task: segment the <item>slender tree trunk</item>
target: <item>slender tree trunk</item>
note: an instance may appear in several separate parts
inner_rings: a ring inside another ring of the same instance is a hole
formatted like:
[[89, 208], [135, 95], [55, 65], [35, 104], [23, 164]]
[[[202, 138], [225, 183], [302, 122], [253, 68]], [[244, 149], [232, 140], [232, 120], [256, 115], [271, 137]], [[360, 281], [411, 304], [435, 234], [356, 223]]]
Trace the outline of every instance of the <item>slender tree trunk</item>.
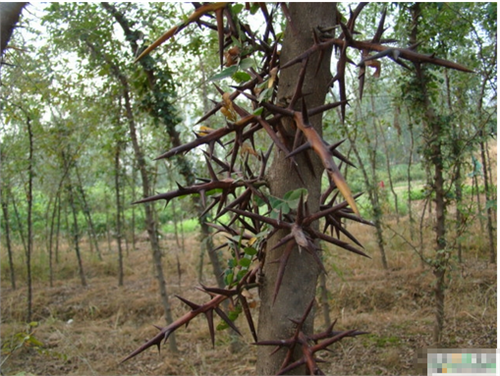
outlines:
[[[280, 290], [273, 305], [274, 288], [279, 264], [270, 262], [277, 259], [283, 254], [284, 247], [272, 248], [285, 234], [280, 231], [270, 238], [260, 291], [261, 303], [258, 326], [258, 337], [260, 341], [289, 338], [294, 333], [294, 325], [289, 319], [300, 319], [315, 294], [317, 280], [320, 270], [316, 262], [308, 252], [299, 253], [297, 249], [293, 250], [286, 267]], [[312, 31], [318, 26], [334, 26], [336, 18], [336, 3], [289, 3], [290, 19], [286, 29], [280, 59], [282, 65], [313, 45]], [[303, 182], [299, 177], [289, 161], [285, 159], [283, 153], [275, 152], [273, 163], [269, 171], [270, 193], [279, 198], [292, 189], [306, 188], [308, 192], [308, 206], [311, 213], [319, 210], [321, 179], [323, 168], [316, 155], [309, 154], [312, 165], [311, 170], [302, 152], [296, 157]], [[316, 54], [309, 59], [302, 93], [312, 93], [305, 98], [308, 108], [324, 104], [325, 98], [328, 91], [328, 84], [331, 80], [330, 65], [331, 50], [325, 51], [324, 58], [316, 74], [319, 56]], [[280, 368], [287, 350], [282, 349], [271, 355], [274, 349], [267, 346], [259, 346], [258, 353], [257, 374], [262, 375], [275, 374]], [[278, 103], [286, 103], [286, 98], [291, 98], [295, 90], [300, 64], [281, 71], [278, 98]], [[281, 122], [285, 130], [289, 132], [289, 138], [283, 141], [292, 145], [294, 134], [290, 118]], [[311, 125], [322, 135], [322, 115], [310, 117]], [[313, 316], [312, 312], [301, 329], [306, 333], [313, 333]], [[303, 375], [304, 367], [295, 370]]]
[[477, 107], [477, 111], [479, 118], [479, 120], [482, 125], [479, 131], [481, 164], [482, 162], [486, 201], [487, 221], [487, 227], [489, 243], [489, 247], [490, 263], [496, 263], [496, 246], [494, 237], [493, 222], [493, 210], [490, 204], [492, 198], [491, 195], [488, 164], [489, 160], [487, 157], [487, 147], [488, 149], [487, 141], [488, 137], [485, 133], [485, 123], [481, 122], [483, 109], [482, 106], [482, 102], [486, 88], [487, 83], [489, 80], [489, 75], [483, 79], [481, 87], [481, 95], [478, 101]]
[[15, 275], [13, 260], [12, 255], [12, 249], [10, 235], [9, 217], [8, 208], [7, 195], [2, 194], [2, 203], [1, 203], [3, 215], [4, 224], [5, 232], [5, 238], [8, 255], [9, 262], [10, 276], [11, 285], [13, 290], [17, 289], [16, 288]]
[[50, 226], [48, 243], [49, 263], [49, 275], [50, 287], [53, 287], [53, 275], [54, 277], [53, 268], [53, 245], [54, 229], [55, 225], [56, 217], [58, 211], [60, 192], [60, 188], [56, 194], [56, 196], [50, 222]]
[[[454, 183], [455, 193], [456, 212], [455, 221], [456, 219], [455, 228], [456, 233], [455, 235], [457, 247], [457, 252], [458, 262], [462, 264], [462, 246], [461, 235], [463, 224], [462, 208], [463, 204], [462, 200], [463, 196], [462, 187], [462, 150], [460, 146], [460, 130], [454, 128], [452, 135], [452, 152], [454, 157], [455, 163], [453, 176], [452, 178]], [[451, 91], [448, 70], [445, 69], [446, 89], [448, 109], [450, 113], [453, 113], [453, 108], [451, 98]]]
[[56, 265], [57, 264], [59, 264], [59, 248], [60, 234], [61, 214], [61, 191], [59, 188], [58, 199], [57, 213], [56, 238], [56, 243], [54, 252]]
[[68, 175], [67, 188], [68, 192], [68, 196], [73, 218], [72, 233], [74, 247], [77, 258], [78, 265], [81, 282], [82, 286], [86, 287], [87, 285], [86, 279], [83, 266], [79, 245], [79, 228], [77, 214], [76, 205], [74, 199], [74, 194], [72, 185], [70, 177]]
[[75, 170], [77, 178], [78, 184], [78, 190], [82, 199], [83, 208], [82, 206], [84, 215], [87, 220], [90, 232], [90, 237], [89, 242], [94, 245], [94, 247], [98, 256], [99, 260], [103, 261], [99, 247], [94, 225], [92, 220], [91, 211], [87, 201], [86, 196], [80, 174], [76, 162], [75, 164]]
[[410, 234], [410, 239], [413, 240], [414, 238], [414, 230], [413, 226], [414, 222], [413, 216], [412, 205], [411, 191], [412, 187], [411, 173], [411, 169], [413, 158], [414, 144], [413, 129], [413, 125], [412, 121], [410, 117], [408, 117], [408, 124], [410, 139], [410, 147], [408, 160], [407, 177], [407, 185], [408, 203], [407, 201], [408, 209], [409, 220]]
[[[435, 293], [435, 316], [436, 320], [434, 330], [434, 341], [435, 345], [441, 344], [444, 324], [445, 308], [445, 277], [448, 265], [448, 261], [449, 255], [446, 249], [445, 204], [444, 167], [443, 163], [444, 159], [442, 148], [442, 144], [443, 132], [442, 127], [436, 116], [428, 95], [426, 81], [422, 70], [420, 64], [415, 64], [416, 77], [419, 83], [423, 101], [423, 117], [425, 133], [427, 134], [426, 146], [430, 153], [428, 162], [434, 173], [432, 187], [435, 194], [435, 217], [436, 221], [435, 230], [435, 248], [436, 254], [434, 262], [433, 271], [436, 281], [434, 289]], [[416, 36], [420, 16], [421, 12], [419, 3], [415, 3], [411, 8], [413, 27], [412, 33]]]
[[28, 289], [27, 308], [27, 322], [32, 322], [32, 298], [33, 290], [32, 292], [31, 258], [33, 250], [32, 209], [33, 211], [33, 180], [34, 176], [33, 167], [34, 162], [33, 159], [33, 133], [31, 119], [28, 115], [27, 122], [27, 126], [29, 141], [28, 172], [27, 213], [27, 249], [26, 256], [27, 278]]
[[116, 236], [118, 251], [118, 285], [123, 286], [124, 282], [123, 261], [122, 246], [121, 242], [122, 236], [121, 215], [120, 184], [120, 154], [121, 148], [119, 140], [115, 147], [115, 185], [116, 207]]
[[384, 148], [385, 154], [386, 166], [388, 175], [389, 187], [391, 191], [392, 195], [394, 199], [394, 205], [397, 223], [399, 224], [399, 212], [398, 197], [395, 191], [392, 177], [390, 160], [389, 151], [386, 138], [385, 132], [380, 128], [382, 127], [377, 127], [377, 131], [381, 136]]
[[[122, 95], [124, 100], [125, 114], [128, 123], [130, 135], [134, 152], [142, 181], [142, 193], [144, 197], [150, 196], [152, 192], [146, 161], [138, 140], [135, 119], [133, 114], [128, 81], [125, 75], [120, 71], [119, 67], [98, 49], [88, 41], [85, 42], [93, 54], [100, 60], [106, 62], [109, 66], [114, 77], [119, 81], [122, 86]], [[162, 304], [165, 312], [165, 318], [168, 325], [173, 321], [168, 296], [162, 263], [162, 257], [159, 242], [156, 222], [153, 207], [149, 202], [143, 205], [145, 212], [146, 227], [152, 249], [154, 266], [156, 270], [156, 277], [158, 282]], [[169, 338], [169, 344], [171, 351], [177, 352], [175, 333], [172, 333]]]
[[[131, 227], [132, 247], [133, 252], [137, 249], [136, 240], [136, 236], [135, 231], [136, 225], [135, 210], [135, 206], [132, 207]], [[137, 170], [134, 168], [132, 172], [132, 182], [131, 186], [132, 192], [132, 196], [135, 200], [136, 194]]]
[[[496, 249], [493, 231], [493, 212], [492, 208], [490, 204], [491, 200], [491, 194], [489, 180], [488, 165], [488, 161], [486, 157], [486, 152], [487, 144], [485, 141], [481, 141], [480, 144], [481, 158], [481, 162], [483, 166], [483, 172], [485, 191], [486, 200], [487, 222], [487, 226], [489, 246], [490, 263], [496, 263]], [[483, 140], [485, 138], [483, 129], [481, 129], [480, 134], [480, 139]]]
[[[364, 178], [365, 185], [368, 191], [368, 194], [372, 209], [373, 222], [376, 232], [376, 237], [378, 246], [380, 253], [382, 265], [386, 271], [388, 267], [383, 237], [382, 224], [382, 212], [378, 192], [376, 168], [376, 152], [377, 146], [376, 144], [370, 148], [369, 155], [372, 179], [371, 180], [366, 169], [362, 161], [361, 156], [357, 148], [355, 140], [349, 136], [351, 147], [357, 159]], [[360, 113], [362, 108], [358, 107], [360, 111]], [[367, 134], [368, 139], [371, 137]], [[361, 113], [359, 118], [362, 118]]]
[[111, 206], [109, 197], [107, 191], [103, 194], [105, 194], [105, 210], [106, 232], [106, 238], [108, 254], [112, 254], [112, 244], [111, 246], [112, 228], [110, 210], [110, 206]]
[[19, 236], [21, 240], [25, 253], [27, 253], [28, 249], [23, 229], [24, 228], [23, 224], [24, 222], [20, 217], [20, 215], [17, 207], [17, 203], [15, 197], [10, 190], [8, 192], [10, 196], [10, 200], [12, 203], [12, 205], [16, 219]]
[[[157, 275], [156, 276], [158, 282], [162, 302], [165, 312], [167, 325], [173, 321], [168, 296], [162, 263], [162, 258], [154, 214], [152, 205], [149, 202], [143, 205], [145, 213], [146, 226], [152, 248], [154, 263]], [[138, 141], [136, 127], [129, 96], [129, 89], [127, 79], [118, 70], [115, 65], [115, 76], [120, 80], [123, 87], [123, 94], [125, 102], [126, 115], [128, 123], [133, 146], [142, 180], [142, 188], [144, 197], [151, 196], [150, 182], [146, 162]], [[173, 332], [169, 339], [169, 345], [172, 352], [177, 352], [176, 340]]]

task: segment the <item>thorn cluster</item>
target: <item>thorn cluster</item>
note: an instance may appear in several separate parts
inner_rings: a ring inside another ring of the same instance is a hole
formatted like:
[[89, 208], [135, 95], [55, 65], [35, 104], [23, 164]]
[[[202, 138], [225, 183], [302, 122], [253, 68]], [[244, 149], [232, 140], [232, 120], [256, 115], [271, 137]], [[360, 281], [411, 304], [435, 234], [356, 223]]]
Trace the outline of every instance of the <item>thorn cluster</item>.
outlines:
[[[267, 346], [276, 346], [275, 350], [271, 353], [271, 356], [282, 348], [287, 348], [287, 352], [283, 361], [280, 370], [276, 373], [279, 375], [287, 374], [292, 370], [301, 366], [305, 365], [309, 375], [324, 375], [317, 363], [322, 361], [313, 355], [319, 351], [327, 350], [330, 345], [346, 337], [352, 337], [367, 333], [355, 330], [341, 331], [332, 331], [336, 322], [332, 323], [328, 329], [320, 333], [309, 335], [303, 332], [304, 323], [312, 308], [314, 303], [314, 297], [307, 308], [300, 320], [289, 319], [296, 325], [295, 332], [292, 337], [284, 340], [271, 340], [254, 342], [254, 345]], [[299, 359], [294, 360], [294, 355], [296, 348], [300, 348], [302, 355]]]
[[[227, 213], [231, 217], [227, 223], [211, 224], [217, 231], [225, 233], [232, 250], [239, 269], [238, 277], [228, 282], [227, 289], [200, 287], [212, 298], [208, 303], [196, 304], [178, 296], [191, 310], [168, 326], [160, 329], [159, 333], [124, 359], [130, 359], [153, 345], [159, 346], [173, 332], [200, 314], [204, 314], [207, 319], [212, 341], [214, 344], [214, 312], [234, 330], [240, 332], [220, 307], [222, 301], [235, 298], [242, 308], [257, 345], [272, 345], [289, 348], [280, 373], [285, 373], [305, 363], [311, 374], [320, 374], [314, 354], [344, 337], [361, 334], [355, 331], [333, 332], [333, 325], [325, 332], [309, 336], [302, 332], [302, 326], [312, 307], [313, 301], [301, 320], [295, 322], [297, 330], [292, 338], [282, 341], [258, 341], [248, 302], [242, 292], [248, 288], [257, 286], [256, 275], [266, 262], [266, 241], [279, 230], [284, 230], [285, 234], [275, 247], [285, 246], [285, 250], [279, 259], [267, 261], [279, 263], [278, 276], [274, 289], [274, 301], [278, 294], [290, 255], [296, 249], [310, 253], [324, 272], [324, 267], [317, 253], [317, 241], [321, 240], [362, 256], [368, 256], [357, 248], [362, 246], [342, 225], [344, 219], [371, 224], [361, 218], [355, 200], [359, 195], [353, 195], [340, 171], [339, 164], [352, 164], [338, 149], [343, 141], [329, 143], [308, 123], [310, 117], [340, 106], [343, 121], [347, 103], [345, 65], [354, 63], [348, 58], [347, 51], [353, 49], [361, 52], [362, 59], [359, 64], [360, 97], [363, 91], [366, 66], [374, 67], [380, 75], [382, 57], [388, 57], [408, 69], [403, 59], [415, 64], [430, 63], [464, 71], [470, 70], [458, 64], [415, 52], [412, 48], [394, 48], [383, 45], [395, 41], [382, 39], [386, 10], [383, 11], [376, 33], [370, 41], [356, 40], [355, 22], [366, 3], [360, 3], [350, 14], [349, 20], [344, 24], [339, 16], [337, 24], [312, 30], [313, 44], [309, 49], [287, 62], [281, 62], [279, 55], [280, 41], [273, 30], [273, 20], [279, 7], [294, 30], [286, 3], [274, 4], [270, 12], [265, 3], [258, 3], [267, 24], [262, 37], [251, 31], [249, 26], [238, 21], [229, 3], [195, 3], [196, 11], [185, 20], [168, 31], [141, 54], [138, 60], [193, 23], [216, 30], [218, 34], [220, 65], [224, 65], [224, 56], [231, 59], [225, 65], [231, 67], [258, 50], [264, 56], [258, 70], [253, 68], [244, 69], [249, 79], [229, 93], [214, 85], [222, 98], [198, 121], [198, 125], [220, 111], [225, 117], [225, 123], [216, 129], [202, 127], [193, 140], [161, 154], [157, 159], [167, 158], [206, 145], [205, 154], [208, 176], [197, 179], [201, 182], [185, 187], [178, 184], [178, 189], [142, 199], [138, 203], [162, 200], [168, 201], [181, 196], [199, 194], [205, 210], [204, 214], [216, 207], [216, 219]], [[267, 194], [266, 169], [274, 146], [276, 158], [287, 158], [303, 182], [295, 156], [310, 149], [318, 156], [329, 179], [330, 185], [322, 195], [319, 212], [309, 213], [306, 196], [301, 194], [297, 204], [285, 212], [280, 208], [277, 215], [271, 196]], [[331, 85], [338, 82], [341, 101], [307, 109], [302, 89], [310, 57], [318, 52], [320, 65], [325, 52], [334, 45], [339, 55], [337, 66]], [[286, 106], [276, 104], [279, 71], [301, 63], [296, 80], [295, 92]], [[266, 134], [271, 143], [266, 152], [256, 150], [255, 134]], [[282, 123], [284, 119], [290, 120], [296, 130], [293, 143]], [[292, 360], [293, 349], [301, 346], [303, 355], [300, 360]], [[225, 157], [217, 157], [216, 146], [224, 149], [230, 146]], [[256, 253], [245, 253], [256, 241], [258, 245]], [[325, 224], [322, 232], [313, 223], [320, 220]], [[341, 236], [348, 237], [356, 246], [341, 240]], [[246, 107], [235, 102], [242, 99], [247, 101]], [[243, 262], [249, 254], [252, 260]], [[340, 35], [335, 36], [338, 24]]]

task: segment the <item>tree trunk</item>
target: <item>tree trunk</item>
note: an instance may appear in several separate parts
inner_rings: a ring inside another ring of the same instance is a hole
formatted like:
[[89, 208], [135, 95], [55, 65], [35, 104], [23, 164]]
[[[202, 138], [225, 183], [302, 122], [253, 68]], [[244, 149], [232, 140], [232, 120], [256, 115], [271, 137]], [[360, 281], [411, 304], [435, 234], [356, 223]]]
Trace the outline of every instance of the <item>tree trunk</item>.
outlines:
[[[149, 237], [153, 254], [153, 258], [156, 271], [156, 277], [158, 282], [162, 304], [164, 308], [167, 325], [173, 321], [167, 292], [162, 263], [162, 258], [157, 231], [153, 208], [150, 203], [144, 204], [146, 227]], [[131, 105], [129, 95], [128, 83], [125, 77], [117, 69], [115, 65], [115, 74], [120, 80], [123, 86], [123, 94], [125, 102], [126, 115], [129, 125], [130, 134], [139, 169], [141, 175], [143, 194], [145, 198], [151, 195], [151, 191], [149, 177], [146, 162], [137, 138], [137, 133]], [[169, 345], [172, 352], [177, 352], [176, 342], [174, 332], [169, 338]]]
[[118, 252], [118, 285], [122, 287], [124, 283], [123, 260], [122, 244], [121, 240], [122, 238], [121, 213], [120, 186], [120, 154], [121, 148], [120, 141], [118, 141], [115, 147], [115, 185], [116, 207], [116, 236]]
[[5, 226], [5, 239], [7, 248], [9, 263], [10, 274], [10, 278], [12, 289], [16, 290], [15, 275], [12, 254], [12, 250], [10, 236], [9, 216], [8, 212], [8, 208], [7, 195], [2, 193], [2, 198], [1, 207], [2, 205], [3, 218]]
[[71, 181], [68, 175], [67, 187], [70, 206], [72, 211], [73, 221], [72, 230], [72, 234], [75, 252], [76, 253], [80, 277], [82, 286], [87, 286], [81, 255], [79, 247], [79, 230], [77, 214], [76, 206], [74, 200], [74, 195]]
[[22, 9], [29, 3], [25, 2], [3, 2], [0, 6], [0, 54], [3, 55], [11, 36], [16, 24], [18, 21], [22, 11]]
[[483, 172], [486, 201], [487, 221], [487, 226], [488, 234], [490, 263], [496, 263], [496, 249], [494, 237], [493, 232], [493, 212], [492, 208], [490, 204], [491, 200], [491, 194], [489, 180], [488, 165], [488, 161], [486, 157], [486, 152], [487, 144], [485, 140], [484, 131], [485, 130], [481, 129], [480, 134], [480, 138], [482, 141], [480, 142], [481, 160], [483, 167]]
[[[85, 41], [92, 53], [99, 59], [109, 65], [112, 75], [119, 81], [122, 86], [122, 95], [124, 100], [125, 114], [128, 123], [130, 135], [134, 152], [141, 177], [142, 183], [142, 193], [144, 197], [149, 197], [152, 192], [149, 175], [145, 158], [139, 143], [137, 135], [137, 130], [131, 102], [129, 85], [126, 77], [121, 71], [117, 65], [115, 64], [89, 41]], [[143, 204], [145, 212], [146, 229], [148, 233], [153, 255], [153, 260], [156, 271], [156, 278], [158, 282], [162, 304], [165, 312], [165, 318], [168, 325], [173, 321], [168, 296], [162, 263], [162, 259], [157, 230], [157, 224], [153, 207], [150, 203]], [[169, 338], [169, 344], [171, 351], [177, 352], [176, 342], [174, 332]]]
[[60, 190], [59, 188], [57, 194], [56, 192], [56, 197], [54, 201], [54, 205], [50, 222], [49, 237], [48, 242], [49, 264], [49, 277], [50, 287], [53, 287], [53, 253], [54, 255], [53, 249], [53, 245], [54, 229], [56, 217], [60, 200]]
[[31, 263], [31, 259], [33, 248], [32, 210], [33, 208], [33, 180], [34, 176], [33, 167], [33, 133], [31, 119], [28, 115], [27, 120], [27, 128], [29, 140], [29, 154], [28, 159], [29, 163], [28, 168], [28, 186], [27, 199], [28, 203], [27, 208], [27, 246], [26, 259], [27, 273], [28, 295], [27, 304], [28, 302], [27, 319], [27, 323], [31, 322], [32, 316], [32, 286]]
[[94, 245], [97, 254], [100, 261], [103, 261], [102, 256], [99, 247], [97, 238], [92, 219], [91, 212], [89, 205], [88, 205], [82, 181], [79, 172], [78, 168], [75, 162], [75, 170], [78, 182], [78, 190], [82, 199], [83, 208], [82, 206], [84, 215], [87, 220], [90, 232], [90, 236], [89, 243]]
[[28, 250], [26, 241], [23, 229], [23, 225], [24, 221], [20, 218], [20, 215], [17, 206], [16, 198], [15, 197], [10, 190], [8, 191], [12, 205], [12, 206], [14, 210], [14, 214], [16, 218], [18, 231], [25, 253], [27, 253], [27, 249]]
[[319, 277], [320, 281], [319, 286], [320, 284], [320, 293], [322, 310], [324, 322], [324, 329], [328, 328], [331, 324], [330, 312], [330, 308], [328, 300], [328, 291], [326, 281], [326, 275], [322, 272]]
[[[372, 177], [371, 181], [370, 178], [362, 160], [356, 145], [356, 140], [349, 135], [349, 140], [353, 151], [356, 156], [359, 165], [362, 172], [372, 209], [373, 222], [376, 232], [376, 238], [381, 257], [382, 266], [386, 271], [388, 267], [384, 244], [382, 226], [382, 212], [378, 192], [376, 168], [376, 156], [377, 144], [373, 145], [368, 152], [369, 156]], [[366, 137], [368, 139], [375, 137], [375, 143], [377, 139], [376, 136], [370, 136], [367, 132]], [[376, 133], [376, 128], [374, 123], [374, 129]], [[359, 111], [361, 114], [361, 109], [359, 106]], [[360, 119], [363, 117], [360, 114]]]
[[[258, 331], [259, 341], [283, 339], [290, 337], [294, 333], [295, 326], [289, 319], [300, 319], [315, 294], [317, 280], [320, 270], [316, 262], [308, 252], [293, 251], [287, 264], [279, 293], [273, 305], [274, 288], [279, 264], [270, 262], [282, 256], [284, 246], [267, 252], [263, 273], [263, 278], [260, 290], [261, 304], [259, 316]], [[283, 64], [295, 57], [313, 45], [313, 29], [318, 26], [335, 26], [336, 3], [289, 3], [290, 18], [286, 30], [280, 60]], [[317, 157], [312, 152], [308, 152], [313, 168], [309, 168], [303, 152], [296, 157], [303, 182], [299, 177], [289, 160], [285, 160], [283, 153], [276, 150], [268, 178], [271, 194], [279, 198], [292, 189], [306, 188], [308, 192], [308, 205], [310, 212], [318, 212], [323, 167]], [[331, 50], [325, 51], [324, 58], [316, 75], [319, 56], [316, 54], [310, 58], [303, 88], [303, 93], [312, 93], [305, 98], [308, 108], [324, 104], [328, 88], [328, 84], [331, 80], [330, 61]], [[262, 375], [275, 374], [280, 368], [286, 353], [285, 348], [272, 355], [274, 349], [267, 346], [259, 346], [258, 353], [257, 374]], [[300, 64], [281, 71], [278, 95], [278, 103], [286, 103], [286, 98], [291, 98], [295, 90]], [[281, 123], [289, 134], [289, 139], [284, 141], [288, 144], [293, 144], [294, 133], [291, 119], [287, 118]], [[310, 122], [320, 135], [322, 134], [322, 115], [310, 117]], [[269, 240], [268, 251], [287, 234], [280, 231]], [[310, 314], [302, 330], [306, 333], [313, 333], [313, 314]], [[296, 371], [303, 374], [305, 369], [299, 367]]]
[[56, 264], [59, 264], [59, 245], [60, 235], [61, 215], [61, 190], [59, 190], [58, 201], [57, 218], [56, 235], [56, 243], [54, 252], [55, 260]]
[[[434, 330], [434, 343], [437, 347], [441, 343], [444, 324], [444, 318], [445, 290], [446, 286], [445, 281], [445, 275], [447, 270], [449, 254], [446, 249], [445, 204], [444, 165], [444, 156], [442, 150], [443, 129], [441, 124], [438, 120], [429, 98], [425, 76], [421, 68], [420, 64], [415, 64], [416, 75], [422, 96], [424, 131], [427, 137], [425, 141], [429, 151], [428, 166], [432, 168], [434, 173], [432, 187], [435, 193], [435, 218], [436, 222], [435, 229], [435, 248], [436, 254], [433, 267], [433, 272], [436, 279], [435, 289], [435, 316], [436, 320]], [[411, 6], [413, 26], [412, 32], [416, 37], [419, 20], [421, 14], [419, 2]]]
[[394, 199], [394, 206], [396, 218], [397, 223], [399, 224], [400, 217], [399, 212], [398, 197], [395, 191], [392, 177], [389, 151], [388, 147], [385, 133], [381, 127], [377, 127], [377, 131], [381, 136], [384, 148], [386, 163], [386, 165], [388, 176], [389, 187], [391, 191], [392, 195]]

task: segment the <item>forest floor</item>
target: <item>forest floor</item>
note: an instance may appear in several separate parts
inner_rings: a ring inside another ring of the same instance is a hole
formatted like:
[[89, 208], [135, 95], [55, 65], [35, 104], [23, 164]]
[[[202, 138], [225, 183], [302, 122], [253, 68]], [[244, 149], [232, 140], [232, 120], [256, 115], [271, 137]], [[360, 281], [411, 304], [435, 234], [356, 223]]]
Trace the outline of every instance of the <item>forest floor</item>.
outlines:
[[[27, 289], [21, 279], [16, 290], [11, 289], [7, 268], [2, 267], [1, 302], [2, 375], [242, 375], [254, 373], [256, 350], [244, 318], [235, 322], [244, 335], [240, 339], [226, 331], [217, 332], [214, 348], [211, 343], [208, 327], [203, 317], [195, 318], [187, 328], [181, 328], [175, 333], [179, 353], [172, 353], [166, 344], [159, 355], [155, 347], [120, 365], [120, 360], [157, 332], [153, 325], [165, 325], [148, 243], [143, 240], [125, 258], [125, 286], [117, 287], [116, 253], [103, 252], [104, 261], [100, 261], [83, 248], [88, 287], [81, 287], [72, 250], [62, 250], [53, 287], [36, 276], [33, 288], [33, 320], [37, 323], [30, 338], [26, 336], [26, 304]], [[373, 259], [368, 259], [340, 250], [325, 252], [329, 296], [330, 318], [337, 321], [336, 329], [356, 329], [370, 333], [353, 338], [348, 338], [331, 346], [332, 352], [322, 352], [319, 356], [327, 362], [321, 367], [326, 374], [359, 375], [416, 375], [415, 361], [418, 350], [432, 347], [434, 318], [433, 310], [432, 271], [423, 268], [418, 257], [398, 236], [389, 237], [386, 247], [390, 271], [383, 270], [372, 229], [352, 224], [351, 231], [357, 235]], [[485, 235], [474, 234], [463, 250], [464, 263], [455, 263], [450, 273], [446, 293], [446, 318], [442, 348], [497, 348], [497, 267], [488, 263]], [[186, 238], [183, 252], [170, 237], [163, 240], [165, 274], [174, 319], [187, 312], [187, 307], [173, 296], [178, 294], [194, 302], [206, 302], [206, 295], [197, 290], [200, 246], [193, 233]], [[321, 302], [318, 296], [315, 323], [317, 330], [325, 328]], [[207, 285], [216, 285], [209, 265], [205, 265], [202, 282]]]

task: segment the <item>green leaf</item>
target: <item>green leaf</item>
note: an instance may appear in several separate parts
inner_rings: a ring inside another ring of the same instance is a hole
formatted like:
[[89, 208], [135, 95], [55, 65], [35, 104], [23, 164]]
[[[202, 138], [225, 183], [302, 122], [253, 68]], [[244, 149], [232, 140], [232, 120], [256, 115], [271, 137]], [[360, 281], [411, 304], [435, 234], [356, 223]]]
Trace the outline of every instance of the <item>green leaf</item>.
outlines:
[[221, 331], [226, 329], [229, 328], [229, 325], [223, 320], [222, 319], [216, 327], [216, 330]]
[[259, 3], [252, 3], [251, 7], [250, 8], [250, 13], [253, 15], [255, 15], [260, 8], [260, 7]]
[[213, 76], [209, 79], [209, 82], [214, 81], [220, 80], [225, 78], [233, 76], [238, 70], [238, 66], [236, 65], [230, 67], [225, 69], [221, 72]]
[[248, 81], [252, 78], [251, 77], [248, 73], [242, 71], [238, 71], [231, 77], [238, 83], [243, 83]]
[[263, 90], [262, 90], [260, 94], [259, 93], [258, 102], [260, 103], [269, 100], [271, 97], [273, 92], [273, 88], [267, 88]]
[[253, 115], [260, 116], [263, 112], [264, 108], [262, 107], [260, 107], [256, 109], [253, 113]]
[[239, 261], [240, 266], [247, 268], [250, 266], [251, 262], [251, 260], [247, 258], [241, 258]]
[[247, 247], [243, 249], [245, 250], [244, 251], [246, 255], [252, 256], [256, 254], [257, 254], [257, 250], [253, 247]]
[[244, 7], [244, 4], [240, 3], [236, 4], [233, 4], [231, 8], [233, 16], [234, 15], [238, 15]]
[[247, 272], [248, 271], [246, 267], [245, 269], [240, 270], [237, 274], [237, 276], [236, 280], [239, 281], [242, 279]]
[[307, 189], [303, 188], [298, 189], [287, 192], [282, 199], [287, 202], [290, 208], [296, 209], [300, 200], [301, 195], [305, 201], [307, 198], [307, 193], [308, 195]]
[[242, 71], [243, 70], [249, 69], [249, 68], [254, 66], [254, 60], [251, 58], [247, 58], [245, 59], [244, 59], [240, 62], [239, 67]]
[[226, 286], [230, 286], [232, 283], [233, 282], [234, 274], [233, 272], [229, 271], [230, 272], [225, 275], [224, 281], [226, 285]]

